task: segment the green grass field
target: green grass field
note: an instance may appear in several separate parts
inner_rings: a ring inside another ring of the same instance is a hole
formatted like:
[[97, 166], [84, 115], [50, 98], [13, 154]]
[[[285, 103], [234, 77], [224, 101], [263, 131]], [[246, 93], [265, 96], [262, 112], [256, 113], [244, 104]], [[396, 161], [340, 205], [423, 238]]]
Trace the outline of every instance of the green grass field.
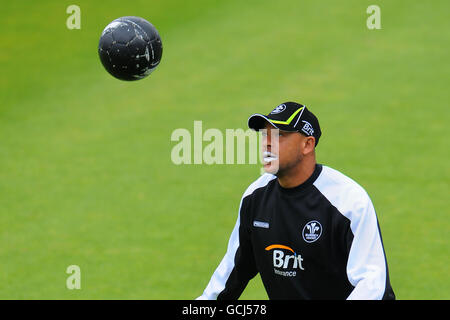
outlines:
[[[391, 282], [398, 299], [450, 299], [449, 255], [449, 140], [450, 26], [448, 1], [278, 1], [119, 1], [97, 2], [80, 0], [75, 3], [66, 1], [4, 2], [0, 14], [0, 299], [191, 299], [200, 295], [225, 252], [229, 235], [234, 225], [242, 192], [260, 173], [259, 165], [176, 165], [171, 162], [171, 134], [177, 127], [192, 130], [194, 120], [203, 120], [203, 128], [246, 128], [247, 117], [254, 112], [267, 112], [283, 101], [294, 100], [308, 105], [320, 118], [323, 134], [317, 152], [319, 162], [337, 169], [359, 182], [370, 194], [378, 214], [390, 271]], [[164, 47], [162, 62], [149, 78], [136, 82], [121, 82], [108, 75], [98, 59], [97, 46], [102, 29], [114, 18], [134, 14], [150, 20], [161, 33]], [[81, 7], [81, 30], [66, 29], [66, 8], [72, 3]], [[81, 290], [66, 289], [66, 268], [73, 264], [81, 267]], [[380, 5], [382, 30], [368, 30], [366, 8], [372, 4]], [[249, 299], [268, 299], [258, 275], [240, 298]]]

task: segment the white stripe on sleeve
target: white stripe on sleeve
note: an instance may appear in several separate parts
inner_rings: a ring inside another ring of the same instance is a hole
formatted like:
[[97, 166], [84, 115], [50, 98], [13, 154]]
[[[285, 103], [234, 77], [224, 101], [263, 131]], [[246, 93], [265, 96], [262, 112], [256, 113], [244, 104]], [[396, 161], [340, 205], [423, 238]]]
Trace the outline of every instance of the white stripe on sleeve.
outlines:
[[370, 198], [364, 189], [351, 179], [339, 172], [329, 167], [323, 166], [323, 171], [314, 184], [319, 191], [330, 201], [333, 206], [350, 221], [350, 228], [353, 234], [353, 239], [350, 250], [346, 269], [349, 282], [355, 287], [347, 299], [355, 299], [359, 300], [372, 299], [382, 299], [386, 288], [386, 261], [378, 225], [376, 214]]

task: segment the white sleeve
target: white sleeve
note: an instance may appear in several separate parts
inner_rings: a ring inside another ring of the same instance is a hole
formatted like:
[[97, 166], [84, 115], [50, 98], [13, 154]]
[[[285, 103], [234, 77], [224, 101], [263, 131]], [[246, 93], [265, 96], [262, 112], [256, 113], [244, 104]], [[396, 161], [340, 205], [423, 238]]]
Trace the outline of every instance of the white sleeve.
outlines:
[[350, 250], [347, 265], [347, 274], [349, 282], [355, 287], [347, 299], [350, 300], [375, 300], [382, 299], [386, 289], [386, 260], [375, 210], [369, 197], [360, 198], [353, 210], [344, 214], [350, 219], [350, 227], [353, 234], [353, 239]]
[[195, 300], [216, 300], [218, 295], [224, 290], [227, 281], [234, 267], [234, 260], [239, 243], [239, 231], [240, 217], [239, 215], [237, 221], [229, 239], [227, 251], [225, 255], [217, 268], [213, 274], [202, 295]]
[[211, 278], [202, 295], [195, 300], [216, 300], [220, 294], [222, 294], [220, 298], [224, 296], [225, 291], [225, 299], [233, 299], [239, 296], [244, 289], [249, 279], [253, 277], [256, 273], [253, 257], [251, 250], [250, 240], [246, 234], [245, 230], [241, 230], [241, 213], [246, 210], [243, 205], [244, 198], [253, 193], [257, 188], [264, 187], [266, 184], [277, 177], [269, 174], [264, 174], [251, 184], [244, 193], [240, 201], [239, 212], [235, 225], [230, 237], [226, 253]]

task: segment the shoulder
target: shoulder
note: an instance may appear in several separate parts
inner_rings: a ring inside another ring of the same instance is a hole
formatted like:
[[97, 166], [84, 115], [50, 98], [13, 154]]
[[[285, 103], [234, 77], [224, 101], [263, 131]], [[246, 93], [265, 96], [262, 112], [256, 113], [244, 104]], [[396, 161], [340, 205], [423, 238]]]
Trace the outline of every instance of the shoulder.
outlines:
[[268, 185], [268, 183], [276, 178], [276, 176], [268, 173], [266, 173], [262, 175], [248, 186], [242, 197], [243, 198], [244, 198], [254, 193], [254, 191], [260, 188], [262, 188]]
[[341, 212], [345, 216], [350, 219], [362, 214], [368, 206], [372, 206], [371, 200], [365, 189], [352, 179], [340, 172], [332, 168], [325, 166], [324, 165], [321, 173], [314, 183], [314, 186], [326, 197], [329, 202]]

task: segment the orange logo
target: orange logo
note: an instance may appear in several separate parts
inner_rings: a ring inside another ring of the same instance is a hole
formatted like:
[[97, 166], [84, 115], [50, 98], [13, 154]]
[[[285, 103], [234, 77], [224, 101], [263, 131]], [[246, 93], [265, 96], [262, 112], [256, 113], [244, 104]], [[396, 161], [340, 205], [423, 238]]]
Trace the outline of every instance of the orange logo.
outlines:
[[275, 244], [273, 245], [268, 246], [264, 249], [267, 251], [271, 251], [270, 250], [279, 248], [280, 249], [286, 249], [290, 251], [295, 254], [294, 250], [291, 248], [287, 246], [279, 244]]

